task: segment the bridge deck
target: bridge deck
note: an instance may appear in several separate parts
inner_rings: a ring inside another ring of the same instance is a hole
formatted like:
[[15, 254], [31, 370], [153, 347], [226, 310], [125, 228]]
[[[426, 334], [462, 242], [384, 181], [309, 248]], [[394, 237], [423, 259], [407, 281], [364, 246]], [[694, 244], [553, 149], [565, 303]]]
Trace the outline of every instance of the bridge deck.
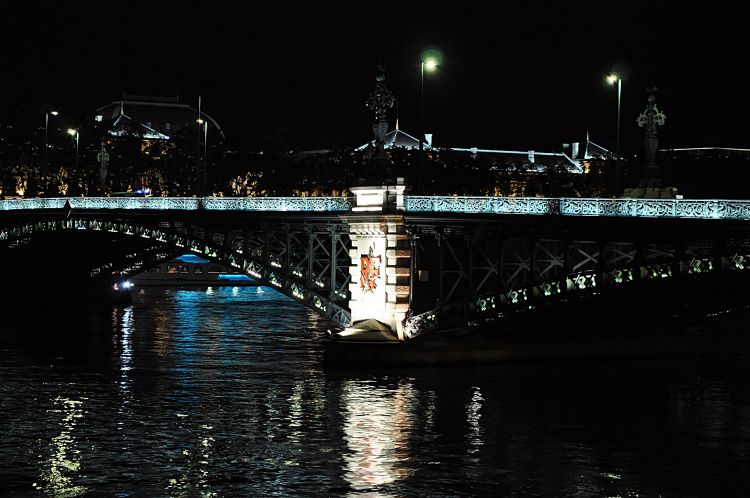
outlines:
[[[453, 196], [404, 196], [404, 212], [409, 213], [439, 213], [580, 216], [750, 220], [750, 200], [688, 199], [585, 198], [552, 198]], [[347, 213], [352, 211], [353, 199], [349, 197], [252, 197], [230, 198], [205, 197], [201, 198], [149, 197], [142, 198], [92, 197], [71, 197], [67, 198], [40, 198], [5, 200], [0, 201], [0, 211], [37, 210], [71, 209], [92, 210], [117, 210], [232, 211]]]

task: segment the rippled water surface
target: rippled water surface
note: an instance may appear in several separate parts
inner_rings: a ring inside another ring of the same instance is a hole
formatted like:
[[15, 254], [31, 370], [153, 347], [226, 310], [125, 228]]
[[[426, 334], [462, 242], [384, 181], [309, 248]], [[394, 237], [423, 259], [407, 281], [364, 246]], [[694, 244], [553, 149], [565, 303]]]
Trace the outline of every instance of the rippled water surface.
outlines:
[[7, 496], [310, 496], [748, 496], [750, 485], [750, 364], [741, 350], [701, 362], [633, 362], [613, 364], [487, 366], [399, 370], [334, 370], [323, 368], [321, 340], [332, 324], [268, 288], [152, 289], [138, 292], [131, 307], [77, 312], [39, 309], [22, 321], [6, 304], [0, 344], [0, 494]]

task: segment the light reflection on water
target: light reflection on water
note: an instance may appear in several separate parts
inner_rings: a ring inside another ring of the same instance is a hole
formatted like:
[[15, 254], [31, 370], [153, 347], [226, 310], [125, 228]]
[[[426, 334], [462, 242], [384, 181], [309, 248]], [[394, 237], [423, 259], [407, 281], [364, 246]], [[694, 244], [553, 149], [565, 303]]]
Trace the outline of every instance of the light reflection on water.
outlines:
[[[81, 464], [81, 453], [77, 439], [76, 428], [83, 416], [83, 405], [85, 398], [74, 400], [61, 397], [56, 397], [53, 402], [53, 407], [48, 410], [53, 419], [59, 419], [60, 433], [52, 438], [49, 444], [49, 456], [40, 463], [40, 483], [33, 483], [32, 487], [42, 490], [48, 495], [70, 497], [79, 496], [87, 492], [87, 487], [74, 484], [80, 470]], [[38, 442], [44, 444], [42, 440]]]
[[410, 458], [408, 440], [413, 430], [414, 416], [412, 412], [414, 392], [410, 382], [406, 381], [399, 382], [394, 390], [376, 386], [366, 381], [346, 381], [343, 387], [341, 400], [344, 416], [344, 438], [349, 451], [344, 454], [346, 465], [345, 478], [355, 491], [375, 488], [381, 485], [402, 480], [410, 476], [413, 470], [409, 465]]
[[668, 369], [661, 363], [646, 369], [639, 364], [623, 373], [586, 366], [566, 373], [560, 365], [396, 370], [330, 370], [323, 368], [321, 340], [332, 324], [272, 290], [259, 287], [219, 287], [208, 289], [150, 289], [136, 295], [134, 305], [95, 313], [51, 314], [49, 322], [0, 331], [0, 479], [10, 497], [35, 493], [50, 496], [247, 496], [466, 496], [489, 495], [558, 496], [711, 496], [714, 489], [750, 489], [750, 383], [746, 361], [730, 371]]

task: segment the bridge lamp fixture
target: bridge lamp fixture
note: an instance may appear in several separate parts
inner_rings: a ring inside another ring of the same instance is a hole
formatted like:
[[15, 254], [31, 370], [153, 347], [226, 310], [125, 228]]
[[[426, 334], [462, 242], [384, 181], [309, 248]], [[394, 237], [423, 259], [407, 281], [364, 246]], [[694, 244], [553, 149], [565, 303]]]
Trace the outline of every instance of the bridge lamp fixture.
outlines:
[[195, 121], [199, 124], [203, 124], [204, 122], [204, 120], [200, 118]]

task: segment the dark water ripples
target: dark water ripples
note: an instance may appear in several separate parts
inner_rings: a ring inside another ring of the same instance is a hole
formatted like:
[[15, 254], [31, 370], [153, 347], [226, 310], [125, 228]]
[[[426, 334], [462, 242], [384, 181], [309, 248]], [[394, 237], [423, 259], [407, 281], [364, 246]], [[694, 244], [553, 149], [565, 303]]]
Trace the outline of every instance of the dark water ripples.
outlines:
[[750, 486], [750, 385], [743, 360], [728, 370], [660, 362], [619, 366], [587, 364], [579, 366], [539, 365], [369, 371], [330, 370], [323, 367], [321, 339], [331, 324], [271, 290], [262, 288], [218, 288], [210, 289], [155, 289], [139, 294], [130, 308], [75, 313], [52, 311], [36, 320], [5, 327], [0, 338], [0, 477], [5, 495], [85, 496], [480, 496], [742, 496]]

